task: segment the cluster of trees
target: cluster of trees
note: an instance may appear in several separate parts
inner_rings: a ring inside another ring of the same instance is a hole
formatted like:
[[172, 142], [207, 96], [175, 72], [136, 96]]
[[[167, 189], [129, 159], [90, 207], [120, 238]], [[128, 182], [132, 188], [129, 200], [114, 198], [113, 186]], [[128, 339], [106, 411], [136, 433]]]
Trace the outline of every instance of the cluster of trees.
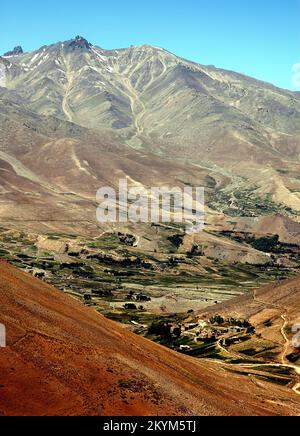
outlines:
[[146, 295], [142, 293], [135, 294], [135, 292], [134, 291], [130, 291], [130, 292], [127, 296], [127, 300], [144, 301], [146, 302], [151, 301], [151, 298]]
[[279, 236], [277, 235], [273, 235], [275, 236], [266, 237], [262, 237], [253, 241], [252, 244], [253, 247], [258, 250], [264, 252], [272, 252], [276, 247], [279, 242]]
[[194, 244], [189, 252], [187, 252], [187, 256], [191, 258], [193, 257], [197, 257], [204, 256], [204, 253], [202, 249], [203, 248], [198, 245]]
[[106, 290], [94, 290], [93, 293], [94, 293], [101, 297], [112, 297], [113, 295], [113, 294], [112, 290], [108, 289], [104, 289]]
[[163, 322], [158, 322], [156, 323], [152, 323], [148, 330], [148, 334], [151, 335], [166, 337], [167, 337], [171, 336], [171, 325], [167, 323]]
[[131, 303], [127, 303], [124, 305], [124, 309], [127, 310], [138, 310], [143, 311], [144, 309], [145, 311], [144, 306], [138, 306], [138, 308], [135, 304]]
[[220, 315], [216, 315], [212, 317], [209, 320], [211, 324], [216, 324], [220, 325], [227, 324], [240, 327], [247, 328], [251, 327], [251, 323], [246, 319], [237, 319], [230, 317], [232, 318], [225, 318]]

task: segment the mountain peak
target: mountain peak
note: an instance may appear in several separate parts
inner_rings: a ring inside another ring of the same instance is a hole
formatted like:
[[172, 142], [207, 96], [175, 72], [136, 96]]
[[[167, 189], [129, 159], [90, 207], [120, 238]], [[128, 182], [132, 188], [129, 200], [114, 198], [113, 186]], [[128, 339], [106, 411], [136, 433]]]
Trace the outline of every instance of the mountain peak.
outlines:
[[77, 49], [88, 49], [93, 45], [87, 41], [84, 37], [77, 35], [77, 36], [68, 42], [68, 46], [72, 49], [74, 50]]
[[23, 54], [23, 50], [21, 46], [18, 46], [14, 47], [14, 49], [5, 53], [4, 56], [16, 56], [22, 54]]

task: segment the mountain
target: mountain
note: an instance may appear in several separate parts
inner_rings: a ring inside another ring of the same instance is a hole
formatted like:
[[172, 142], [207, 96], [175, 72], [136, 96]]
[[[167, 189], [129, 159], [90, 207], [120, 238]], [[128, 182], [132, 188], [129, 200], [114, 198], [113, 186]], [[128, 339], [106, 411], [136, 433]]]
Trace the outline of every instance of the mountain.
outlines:
[[[271, 256], [255, 249], [250, 239], [279, 234], [280, 241], [287, 244], [300, 243], [299, 231], [300, 193], [299, 133], [300, 93], [293, 93], [236, 73], [198, 64], [182, 59], [163, 49], [146, 45], [115, 50], [106, 50], [93, 45], [79, 35], [71, 40], [44, 46], [33, 52], [17, 53], [0, 57], [0, 153], [1, 201], [0, 218], [4, 226], [42, 232], [53, 230], [75, 231], [95, 237], [100, 231], [95, 219], [95, 195], [100, 186], [117, 186], [119, 178], [126, 178], [132, 186], [204, 186], [206, 190], [206, 233], [184, 238], [181, 249], [190, 250], [194, 244], [202, 246], [206, 256], [232, 262], [267, 263]], [[144, 241], [153, 230], [148, 225], [134, 228], [139, 241]], [[121, 231], [128, 231], [128, 226], [123, 225]], [[281, 257], [278, 262], [287, 262]]]
[[71, 229], [76, 221], [80, 229], [83, 223], [89, 224], [93, 235], [99, 231], [95, 217], [96, 204], [95, 199], [97, 190], [102, 186], [112, 186], [117, 188], [119, 178], [127, 178], [130, 183], [148, 186], [155, 186], [157, 181], [162, 185], [178, 184], [177, 179], [182, 180], [179, 184], [183, 187], [185, 178], [194, 184], [207, 186], [206, 172], [200, 169], [191, 167], [187, 176], [187, 167], [179, 163], [167, 161], [148, 152], [137, 151], [125, 144], [121, 144], [111, 135], [103, 133], [99, 135], [81, 126], [54, 116], [37, 114], [16, 99], [13, 101], [4, 99], [0, 100], [0, 161], [1, 197], [0, 220], [12, 226], [15, 221], [17, 226], [45, 230], [45, 225], [60, 230], [64, 222], [69, 223]]
[[217, 362], [193, 359], [168, 350], [143, 338], [136, 336], [47, 284], [0, 261], [0, 284], [1, 322], [5, 324], [7, 331], [7, 347], [0, 350], [0, 415], [154, 415], [293, 415], [297, 413], [299, 404], [296, 393], [285, 387], [261, 380], [255, 384], [252, 378], [234, 374], [230, 367]]
[[[300, 123], [300, 93], [284, 90], [240, 74], [190, 62], [160, 48], [147, 45], [107, 51], [78, 36], [25, 54], [19, 47], [0, 57], [0, 256], [31, 275], [0, 262], [0, 281], [1, 321], [8, 329], [8, 347], [0, 352], [0, 414], [50, 414], [251, 415], [295, 415], [299, 412], [298, 377], [287, 356], [294, 353], [290, 345], [292, 323], [298, 322], [299, 279], [282, 283], [283, 279], [299, 273], [300, 251]], [[119, 179], [127, 179], [129, 187], [200, 186], [205, 187], [205, 229], [201, 232], [188, 235], [179, 223], [111, 223], [100, 225], [96, 220], [96, 191], [103, 186], [118, 188]], [[160, 335], [162, 326], [180, 325], [180, 337]], [[251, 322], [250, 331], [231, 334], [232, 323]], [[226, 325], [211, 322], [206, 317], [219, 317], [220, 313], [230, 318]], [[188, 357], [148, 341], [143, 335], [176, 350], [199, 357]], [[207, 335], [217, 335], [207, 344], [198, 340], [208, 323]], [[184, 324], [197, 322], [196, 330], [190, 333]], [[277, 283], [258, 291], [260, 284]], [[31, 276], [39, 276], [50, 283], [39, 281]], [[144, 305], [128, 304], [139, 299]], [[106, 318], [123, 323], [122, 327]]]
[[[235, 143], [241, 142], [246, 149], [249, 141], [253, 143], [254, 148], [267, 155], [277, 153], [269, 146], [277, 144], [277, 148], [282, 135], [300, 135], [300, 101], [298, 93], [282, 90], [268, 84], [236, 73], [194, 63], [178, 57], [165, 50], [151, 46], [131, 47], [127, 49], [107, 50], [94, 46], [80, 36], [72, 40], [43, 47], [33, 52], [10, 58], [5, 73], [6, 88], [16, 90], [32, 110], [47, 115], [55, 115], [97, 129], [105, 127], [121, 130], [130, 137], [137, 137], [148, 142], [151, 137], [166, 147], [179, 145], [184, 138], [187, 146], [193, 145], [199, 147], [197, 155], [205, 152], [206, 156], [216, 158], [216, 145], [207, 151], [212, 139], [218, 143], [221, 137], [227, 136]], [[220, 138], [215, 138], [217, 130]], [[187, 155], [192, 156], [191, 149]]]
[[[196, 165], [209, 172], [215, 182], [220, 197], [224, 198], [231, 192], [236, 199], [236, 191], [251, 191], [260, 197], [268, 197], [276, 203], [300, 212], [300, 188], [298, 180], [300, 143], [300, 93], [285, 90], [240, 74], [188, 61], [158, 47], [144, 46], [113, 50], [106, 50], [93, 45], [79, 35], [71, 40], [42, 47], [36, 51], [0, 58], [0, 86], [2, 99], [24, 105], [26, 109], [43, 116], [55, 117], [93, 130], [101, 135], [105, 132], [120, 142], [138, 150], [149, 151], [162, 157]], [[222, 181], [227, 178], [226, 187]]]

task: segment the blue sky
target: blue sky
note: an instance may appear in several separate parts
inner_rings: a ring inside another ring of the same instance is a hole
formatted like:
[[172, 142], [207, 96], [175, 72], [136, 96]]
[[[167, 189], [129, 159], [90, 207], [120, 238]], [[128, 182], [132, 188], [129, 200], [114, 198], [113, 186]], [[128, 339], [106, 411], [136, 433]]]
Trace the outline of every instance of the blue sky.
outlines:
[[21, 44], [26, 51], [34, 49], [46, 44], [68, 39], [78, 34], [84, 36], [91, 42], [104, 48], [117, 48], [148, 43], [163, 47], [181, 56], [203, 64], [212, 64], [216, 66], [241, 72], [292, 90], [292, 65], [300, 62], [300, 0], [160, 0], [145, 1], [141, 0], [84, 0], [27, 1], [1, 2], [0, 54], [16, 45]]

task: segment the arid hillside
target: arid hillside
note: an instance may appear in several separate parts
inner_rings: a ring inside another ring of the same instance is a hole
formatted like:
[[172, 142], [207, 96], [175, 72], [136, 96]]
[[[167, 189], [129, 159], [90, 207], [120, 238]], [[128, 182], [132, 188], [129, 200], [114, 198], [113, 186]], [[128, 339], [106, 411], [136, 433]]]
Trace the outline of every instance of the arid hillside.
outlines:
[[300, 321], [300, 282], [299, 277], [282, 282], [278, 282], [250, 292], [243, 296], [235, 298], [214, 307], [205, 310], [200, 314], [205, 316], [215, 314], [225, 317], [229, 316], [239, 318], [248, 319], [255, 328], [258, 335], [255, 340], [252, 337], [241, 345], [229, 348], [233, 354], [240, 353], [250, 355], [254, 358], [261, 359], [269, 359], [284, 365], [290, 362], [296, 362], [299, 366], [300, 356], [300, 350], [296, 348], [299, 341]]
[[158, 415], [189, 414], [206, 415], [294, 415], [299, 413], [299, 398], [296, 393], [282, 386], [263, 381], [256, 383], [250, 378], [234, 374], [228, 365], [206, 360], [198, 360], [175, 353], [131, 333], [48, 285], [2, 262], [0, 266], [0, 293], [1, 313], [0, 320], [7, 328], [7, 347], [0, 350], [0, 415], [57, 415], [88, 415], [133, 414]]

